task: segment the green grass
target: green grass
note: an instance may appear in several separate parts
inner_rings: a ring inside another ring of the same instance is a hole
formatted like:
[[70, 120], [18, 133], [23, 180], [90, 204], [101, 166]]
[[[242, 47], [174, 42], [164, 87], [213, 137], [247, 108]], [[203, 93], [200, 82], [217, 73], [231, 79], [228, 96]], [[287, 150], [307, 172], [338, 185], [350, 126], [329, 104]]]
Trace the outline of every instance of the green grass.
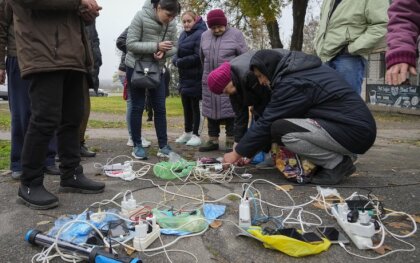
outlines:
[[10, 116], [10, 112], [7, 104], [1, 104], [0, 111], [0, 130], [10, 130], [11, 120]]
[[[126, 114], [126, 101], [120, 96], [114, 96], [112, 97], [91, 97], [91, 111], [96, 112], [108, 113], [115, 114]], [[172, 117], [177, 117], [183, 115], [183, 110], [181, 101], [181, 97], [168, 97], [166, 100], [167, 116]]]
[[10, 163], [10, 149], [11, 151], [10, 141], [0, 140], [0, 170], [5, 170], [9, 169]]

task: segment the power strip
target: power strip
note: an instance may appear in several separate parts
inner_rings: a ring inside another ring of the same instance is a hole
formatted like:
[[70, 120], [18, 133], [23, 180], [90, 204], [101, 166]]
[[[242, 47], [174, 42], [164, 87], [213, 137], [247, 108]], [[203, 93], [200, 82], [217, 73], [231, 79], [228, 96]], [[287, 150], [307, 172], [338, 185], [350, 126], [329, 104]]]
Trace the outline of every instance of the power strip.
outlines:
[[356, 222], [349, 222], [347, 216], [350, 211], [347, 204], [345, 203], [343, 204], [337, 204], [332, 207], [332, 213], [341, 227], [346, 233], [357, 247], [357, 248], [362, 249], [368, 249], [372, 248], [373, 244], [371, 239], [375, 232], [375, 228], [374, 224], [370, 221], [370, 217], [367, 211], [361, 212]]
[[151, 233], [147, 234], [145, 238], [141, 238], [137, 236], [134, 238], [133, 242], [133, 246], [136, 250], [137, 251], [143, 251], [147, 249], [160, 235], [160, 229], [159, 225], [155, 225]]

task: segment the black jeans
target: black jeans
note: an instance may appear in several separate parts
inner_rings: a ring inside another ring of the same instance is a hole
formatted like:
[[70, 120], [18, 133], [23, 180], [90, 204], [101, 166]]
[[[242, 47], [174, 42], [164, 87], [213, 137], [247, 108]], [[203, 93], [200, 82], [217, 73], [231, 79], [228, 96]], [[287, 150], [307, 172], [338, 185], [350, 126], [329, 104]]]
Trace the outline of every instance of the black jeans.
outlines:
[[220, 125], [225, 124], [226, 134], [227, 137], [233, 137], [234, 135], [234, 118], [227, 118], [218, 120], [210, 119], [212, 118], [207, 118], [208, 122], [208, 135], [211, 137], [219, 137], [220, 133]]
[[31, 109], [32, 113], [25, 139], [22, 154], [22, 163], [23, 173], [21, 179], [22, 183], [27, 185], [32, 181], [38, 178], [43, 178], [43, 165], [48, 149], [48, 144], [57, 129], [57, 141], [59, 158], [61, 159], [60, 168], [63, 179], [73, 176], [74, 170], [80, 165], [80, 153], [79, 128], [82, 118], [84, 109], [83, 100], [83, 83], [84, 73], [70, 70], [62, 70], [53, 72], [41, 73], [37, 73], [30, 75], [29, 80], [31, 81], [30, 88]]
[[198, 131], [199, 131], [200, 121], [200, 117], [201, 115], [199, 105], [200, 98], [181, 95], [182, 102], [184, 113], [184, 120], [185, 132], [194, 132], [192, 133], [198, 136], [199, 136]]

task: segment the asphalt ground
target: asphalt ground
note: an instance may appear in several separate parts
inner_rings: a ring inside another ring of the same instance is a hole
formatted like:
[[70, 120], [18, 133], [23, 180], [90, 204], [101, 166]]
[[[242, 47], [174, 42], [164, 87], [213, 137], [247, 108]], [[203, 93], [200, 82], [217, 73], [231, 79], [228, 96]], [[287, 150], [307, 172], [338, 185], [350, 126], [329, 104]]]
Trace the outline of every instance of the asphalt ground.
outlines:
[[[0, 194], [0, 248], [1, 262], [31, 262], [31, 258], [37, 253], [41, 251], [40, 247], [32, 246], [23, 240], [28, 229], [48, 230], [59, 216], [69, 214], [78, 214], [94, 202], [111, 198], [121, 191], [132, 190], [137, 202], [164, 202], [170, 206], [179, 207], [195, 201], [178, 197], [173, 199], [168, 195], [164, 196], [163, 192], [148, 181], [138, 179], [130, 182], [97, 174], [98, 170], [93, 167], [95, 163], [105, 164], [108, 159], [120, 155], [130, 155], [131, 149], [125, 145], [127, 133], [121, 129], [96, 129], [88, 131], [88, 144], [98, 152], [97, 157], [84, 159], [82, 163], [87, 177], [106, 182], [106, 191], [100, 194], [90, 195], [62, 193], [58, 192], [59, 180], [57, 176], [45, 175], [45, 187], [60, 198], [60, 206], [54, 209], [42, 211], [32, 210], [17, 202], [17, 191], [19, 183], [12, 179], [5, 171], [0, 178], [1, 189]], [[420, 143], [420, 122], [409, 122], [400, 125], [383, 123], [378, 127], [378, 137], [373, 148], [359, 158], [356, 173], [336, 187], [341, 196], [346, 197], [355, 192], [365, 195], [372, 194], [378, 197], [386, 208], [414, 215], [420, 215]], [[239, 202], [238, 198], [226, 198], [217, 203], [227, 205], [225, 214], [221, 217], [222, 225], [218, 228], [210, 228], [203, 235], [182, 239], [168, 249], [185, 250], [195, 255], [199, 262], [364, 262], [372, 261], [351, 255], [338, 245], [333, 245], [326, 251], [318, 255], [301, 258], [293, 258], [278, 251], [267, 249], [258, 241], [247, 237], [237, 237], [239, 230], [232, 222], [237, 223]], [[275, 170], [256, 171], [252, 166], [246, 170], [254, 176], [248, 181], [235, 176], [230, 183], [217, 183], [203, 182], [186, 186], [181, 189], [182, 193], [198, 197], [204, 194], [206, 200], [216, 200], [230, 193], [242, 194], [242, 184], [257, 179], [269, 180], [277, 185], [291, 185]], [[262, 181], [257, 181], [254, 186], [260, 191], [263, 200], [279, 205], [289, 206], [293, 203], [283, 192]], [[317, 192], [313, 184], [301, 185], [293, 184], [293, 189], [288, 192], [296, 204], [302, 204], [310, 201], [310, 196], [315, 196]], [[417, 249], [412, 252], [397, 252], [377, 260], [381, 262], [420, 262], [420, 253]], [[194, 148], [172, 144], [173, 149], [189, 160], [194, 160], [201, 156], [214, 157], [222, 156], [224, 149], [208, 154], [200, 153]], [[410, 222], [401, 216], [389, 218], [386, 222], [401, 223], [386, 225], [389, 229], [398, 234], [403, 234], [411, 231]], [[337, 225], [336, 221], [323, 210], [311, 204], [303, 209], [316, 214], [322, 219], [324, 225]], [[196, 262], [193, 258], [186, 253], [168, 252], [172, 262]], [[145, 262], [170, 262], [163, 253], [150, 257], [144, 253], [135, 254]], [[154, 131], [147, 131], [147, 137], [153, 141], [148, 162], [155, 163], [160, 160], [155, 156], [157, 151]], [[408, 245], [400, 242], [387, 235], [384, 243], [393, 251], [400, 248], [409, 249]], [[381, 255], [376, 252], [359, 250], [351, 243], [347, 246], [350, 251], [365, 257], [375, 257]], [[154, 183], [163, 186], [168, 182], [159, 179], [150, 171], [144, 178], [152, 179]], [[416, 246], [420, 245], [419, 233], [403, 240]], [[169, 186], [168, 190], [177, 191], [184, 183], [179, 180], [173, 180], [174, 186]], [[170, 141], [174, 141], [180, 131], [172, 130], [168, 133]], [[176, 238], [171, 236], [162, 236], [162, 243], [167, 244]], [[269, 208], [270, 215], [280, 215], [281, 211], [275, 208]], [[314, 217], [304, 215], [304, 221], [317, 222]], [[156, 241], [151, 247], [161, 246], [160, 242]], [[0, 137], [8, 137], [7, 132], [2, 132]], [[65, 262], [60, 259], [55, 259], [51, 262]], [[141, 168], [141, 164], [135, 164], [135, 169]]]

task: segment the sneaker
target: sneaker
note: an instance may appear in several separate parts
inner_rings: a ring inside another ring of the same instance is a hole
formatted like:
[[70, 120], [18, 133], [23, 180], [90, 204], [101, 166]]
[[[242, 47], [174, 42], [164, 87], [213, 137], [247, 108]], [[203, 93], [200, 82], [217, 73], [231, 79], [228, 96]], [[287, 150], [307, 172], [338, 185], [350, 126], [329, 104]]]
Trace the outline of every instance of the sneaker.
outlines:
[[165, 146], [159, 149], [159, 152], [158, 150], [157, 155], [158, 157], [169, 158], [169, 154], [172, 152], [173, 152], [170, 146], [168, 145]]
[[142, 136], [141, 139], [142, 143], [142, 147], [145, 148], [146, 148], [150, 147], [151, 143], [151, 142], [146, 139], [146, 138]]
[[186, 143], [191, 139], [193, 135], [192, 132], [184, 132], [181, 136], [177, 138], [175, 142], [177, 143], [181, 143], [182, 144]]
[[58, 198], [54, 195], [45, 189], [43, 182], [43, 178], [42, 177], [33, 180], [29, 185], [21, 184], [18, 191], [18, 196], [21, 201], [30, 208], [35, 209], [43, 210], [52, 208], [58, 206]]
[[200, 137], [196, 135], [192, 135], [192, 136], [186, 143], [186, 145], [191, 146], [197, 146], [201, 145], [201, 141]]
[[22, 171], [12, 171], [11, 176], [12, 178], [16, 180], [20, 180], [21, 174], [22, 176]]
[[271, 154], [269, 157], [265, 157], [267, 158], [263, 161], [255, 165], [257, 166], [254, 166], [258, 169], [264, 170], [265, 169], [275, 169], [276, 167], [274, 161], [271, 156]]
[[132, 141], [131, 137], [129, 137], [127, 142], [126, 145], [132, 147], [134, 146], [133, 139]]
[[144, 160], [148, 159], [147, 158], [147, 154], [145, 150], [142, 146], [135, 146], [133, 149], [132, 156], [137, 159]]
[[199, 146], [199, 151], [202, 152], [206, 152], [219, 150], [219, 145], [217, 141], [211, 140], [209, 140], [205, 142], [205, 144], [200, 147]]
[[93, 194], [100, 193], [104, 191], [105, 185], [103, 182], [98, 182], [90, 179], [86, 177], [83, 173], [83, 167], [77, 167], [74, 172], [72, 176], [61, 177], [60, 186], [60, 192], [74, 193]]
[[311, 183], [321, 185], [334, 185], [339, 183], [346, 177], [348, 177], [356, 171], [356, 167], [354, 166], [352, 161], [350, 157], [348, 156], [344, 156], [342, 161], [334, 168], [333, 169], [329, 169], [323, 168], [312, 177]]

